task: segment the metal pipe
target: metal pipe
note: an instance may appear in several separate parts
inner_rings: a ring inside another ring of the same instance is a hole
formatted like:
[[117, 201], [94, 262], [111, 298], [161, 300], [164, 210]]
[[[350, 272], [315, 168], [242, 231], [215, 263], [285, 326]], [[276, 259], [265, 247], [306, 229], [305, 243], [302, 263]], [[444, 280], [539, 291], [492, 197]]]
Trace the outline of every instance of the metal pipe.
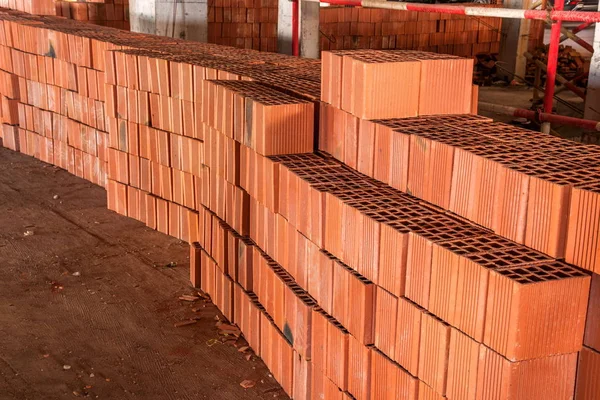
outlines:
[[561, 42], [564, 40], [561, 38], [565, 37], [568, 39], [570, 39], [591, 53], [595, 52], [594, 51], [593, 46], [588, 43], [571, 31], [563, 27], [561, 27], [561, 31], [564, 35], [560, 37], [559, 42]]
[[[551, 29], [550, 42], [547, 58], [547, 68], [546, 75], [547, 75], [545, 87], [544, 102], [544, 111], [547, 113], [552, 113], [555, 84], [558, 62], [559, 42], [561, 31], [562, 21], [554, 21]], [[557, 10], [562, 11], [564, 7], [564, 0], [556, 0], [554, 5]]]
[[600, 12], [564, 11], [555, 7], [555, 10], [532, 10], [497, 8], [479, 7], [456, 5], [427, 4], [398, 2], [390, 2], [383, 0], [329, 0], [325, 1], [317, 0], [304, 0], [335, 5], [339, 5], [407, 11], [427, 12], [484, 17], [491, 17], [521, 19], [548, 20], [561, 21], [590, 22], [600, 22]]
[[[572, 31], [569, 31], [574, 34], [576, 34], [581, 31], [585, 29], [591, 25], [593, 23], [587, 22], [585, 22], [570, 30]], [[567, 35], [563, 35], [562, 37], [561, 35], [560, 41], [562, 42], [568, 39]]]
[[536, 9], [540, 6], [543, 5], [544, 1], [542, 0], [538, 0], [532, 4], [529, 8], [530, 9]]
[[[568, 79], [565, 78], [561, 75], [556, 72], [555, 75], [555, 79], [560, 83], [577, 95], [583, 99], [585, 99], [585, 92], [571, 83]], [[543, 62], [539, 60], [535, 60], [532, 54], [528, 52], [525, 52], [524, 55], [528, 60], [532, 60], [538, 67], [547, 72], [547, 66]], [[548, 84], [546, 80], [546, 88]]]
[[[587, 73], [583, 73], [579, 75], [568, 81], [568, 83], [573, 84], [574, 84], [583, 78], [587, 77], [588, 75]], [[559, 93], [563, 91], [568, 89], [566, 85], [564, 83], [563, 86], [555, 90], [555, 96]]]
[[[578, 108], [572, 104], [562, 99], [555, 94], [554, 99], [559, 103], [577, 113], [583, 115], [583, 111]], [[532, 85], [531, 84], [528, 80], [521, 76], [514, 74], [513, 75], [513, 76], [528, 85]], [[498, 64], [496, 64], [496, 68], [500, 69], [507, 73], [511, 72], [505, 68], [504, 68]], [[534, 84], [534, 86], [537, 90], [541, 91], [545, 90]]]
[[564, 116], [542, 112], [538, 112], [530, 110], [517, 108], [509, 106], [495, 104], [484, 102], [478, 102], [479, 110], [498, 113], [526, 119], [539, 122], [553, 123], [578, 127], [588, 130], [596, 131], [600, 131], [600, 122], [572, 117]]
[[299, 0], [292, 0], [292, 55], [298, 57], [299, 57], [300, 53], [299, 46], [299, 28], [300, 30], [299, 21]]

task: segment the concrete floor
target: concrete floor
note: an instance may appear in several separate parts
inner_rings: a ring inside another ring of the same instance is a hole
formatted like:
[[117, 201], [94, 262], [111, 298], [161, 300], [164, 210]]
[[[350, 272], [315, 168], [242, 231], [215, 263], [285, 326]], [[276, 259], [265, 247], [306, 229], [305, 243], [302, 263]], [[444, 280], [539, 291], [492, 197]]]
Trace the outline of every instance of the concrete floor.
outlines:
[[[527, 109], [531, 107], [533, 95], [533, 88], [522, 86], [516, 86], [512, 87], [480, 87], [479, 100], [483, 102], [498, 104]], [[563, 115], [579, 118], [583, 118], [584, 101], [579, 97], [568, 90], [562, 90], [556, 95], [561, 99], [569, 103], [577, 109], [583, 112], [577, 112], [572, 108], [565, 105], [555, 100], [556, 114]], [[557, 135], [567, 138], [577, 140], [581, 139], [582, 129], [573, 127], [553, 125], [552, 128]], [[595, 30], [594, 25], [578, 33], [577, 35], [589, 43], [593, 43]], [[503, 122], [510, 122], [514, 117], [482, 111], [478, 113]], [[566, 40], [561, 44], [571, 46], [577, 50], [584, 57], [591, 57], [590, 53], [574, 42], [570, 40]], [[550, 28], [546, 28], [545, 32], [544, 41], [549, 44]], [[571, 29], [579, 24], [566, 22], [564, 26]], [[591, 138], [592, 142], [597, 142], [599, 138]], [[543, 92], [540, 92], [538, 96], [543, 97]], [[561, 88], [561, 85], [557, 85], [557, 90]]]
[[[188, 246], [180, 241], [148, 229], [140, 223], [107, 210], [104, 190], [66, 172], [21, 154], [0, 147], [0, 400], [49, 400], [82, 397], [105, 399], [183, 400], [208, 399], [212, 400], [286, 398], [262, 362], [254, 357], [250, 362], [231, 344], [212, 344], [219, 338], [214, 317], [220, 314], [213, 304], [179, 302], [179, 295], [194, 293], [188, 282]], [[196, 315], [201, 319], [194, 325], [176, 328], [174, 323]], [[245, 390], [238, 384], [245, 379], [256, 380], [256, 387]], [[178, 263], [174, 268], [164, 267], [171, 262]], [[199, 306], [201, 310], [195, 313], [191, 308]]]
[[[521, 86], [507, 87], [479, 87], [479, 101], [527, 109], [531, 107], [531, 101], [533, 97], [533, 89], [530, 87]], [[582, 132], [581, 128], [566, 126], [559, 126], [555, 124], [552, 128], [556, 134], [562, 137], [576, 140], [580, 139]], [[558, 94], [558, 96], [580, 110], [584, 109], [584, 101], [567, 90]], [[579, 113], [559, 102], [555, 100], [556, 113], [562, 115], [583, 118], [583, 114]], [[487, 116], [495, 120], [508, 123], [516, 118], [513, 117], [479, 110], [479, 114]], [[543, 97], [543, 92], [540, 92], [539, 96]]]

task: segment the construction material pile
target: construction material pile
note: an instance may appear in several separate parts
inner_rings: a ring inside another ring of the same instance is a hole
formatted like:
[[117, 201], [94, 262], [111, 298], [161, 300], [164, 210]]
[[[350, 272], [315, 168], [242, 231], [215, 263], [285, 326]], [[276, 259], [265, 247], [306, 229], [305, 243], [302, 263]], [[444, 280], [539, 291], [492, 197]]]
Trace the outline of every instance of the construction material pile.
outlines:
[[56, 16], [61, 16], [69, 19], [122, 29], [130, 30], [129, 17], [129, 0], [100, 0], [86, 1], [54, 0], [56, 12]]
[[278, 0], [215, 0], [208, 3], [208, 42], [217, 44], [264, 51], [277, 52], [277, 44]]
[[325, 54], [321, 95], [320, 62], [131, 33], [49, 17], [35, 17], [15, 12], [0, 12], [1, 33], [2, 145], [59, 166], [107, 188], [108, 208], [191, 243], [191, 282], [208, 293], [227, 318], [237, 325], [291, 398], [300, 399], [439, 399], [590, 399], [598, 392], [600, 353], [600, 280], [560, 259], [597, 272], [598, 240], [596, 146], [581, 145], [499, 124], [469, 113], [477, 99], [471, 85], [472, 61], [420, 52], [350, 52]]
[[[587, 83], [589, 71], [590, 61], [589, 57], [585, 57], [579, 52], [572, 47], [562, 45], [559, 47], [557, 73], [574, 84], [583, 88], [587, 87]], [[539, 46], [532, 52], [533, 58], [528, 60], [526, 74], [525, 78], [531, 83], [535, 82], [536, 69], [540, 67], [535, 64], [537, 59], [547, 66], [547, 57], [550, 46]], [[543, 69], [541, 72], [541, 83], [545, 82], [546, 78], [546, 74]]]
[[[387, 49], [420, 50], [451, 54], [468, 57], [481, 53], [499, 52], [502, 19], [496, 18], [434, 13], [353, 7], [322, 7], [320, 11], [320, 50]], [[483, 4], [476, 4], [476, 7], [487, 7]], [[491, 8], [496, 5], [486, 5]]]
[[54, 15], [89, 23], [129, 30], [129, 0], [79, 0], [75, 1], [71, 0], [0, 0], [0, 7], [32, 14], [43, 15]]
[[54, 0], [0, 0], [0, 7], [15, 10], [21, 11], [33, 14], [42, 15], [55, 15], [56, 11], [55, 7]]

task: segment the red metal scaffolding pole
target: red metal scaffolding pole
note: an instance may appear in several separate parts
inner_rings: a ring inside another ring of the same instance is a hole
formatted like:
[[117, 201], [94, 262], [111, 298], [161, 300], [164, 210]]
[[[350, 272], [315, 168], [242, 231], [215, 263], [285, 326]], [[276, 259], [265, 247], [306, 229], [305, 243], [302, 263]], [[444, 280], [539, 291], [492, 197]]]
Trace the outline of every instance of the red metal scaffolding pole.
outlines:
[[297, 57], [300, 55], [299, 46], [299, 0], [292, 0], [292, 54]]
[[[552, 115], [552, 110], [558, 59], [558, 52], [561, 35], [562, 21], [582, 22], [573, 32], [578, 32], [586, 28], [592, 23], [600, 22], [600, 12], [564, 11], [564, 0], [555, 0], [555, 7], [551, 10], [530, 10], [454, 5], [424, 4], [379, 0], [302, 0], [333, 5], [339, 5], [370, 8], [375, 8], [404, 11], [429, 12], [480, 17], [543, 20], [552, 22], [550, 45], [548, 55], [547, 75], [544, 99], [544, 113], [540, 114], [533, 111], [514, 109], [523, 117], [531, 119], [535, 117], [542, 122], [554, 122], [572, 125], [590, 129], [598, 130], [597, 122], [556, 115]], [[296, 9], [292, 22], [296, 40], [294, 47], [294, 54], [300, 54], [296, 49], [299, 25], [298, 10]]]
[[[562, 23], [559, 19], [558, 21], [553, 21], [551, 29], [550, 42], [548, 54], [544, 100], [544, 109], [545, 113], [552, 113], [554, 92], [558, 61], [558, 56]], [[564, 7], [564, 0], [555, 0], [555, 10], [562, 11]]]
[[600, 122], [596, 121], [577, 118], [529, 110], [483, 102], [479, 102], [479, 109], [481, 110], [503, 114], [521, 118], [525, 118], [529, 120], [540, 122], [554, 123], [579, 127], [591, 131], [600, 131]]
[[[575, 34], [589, 27], [592, 23], [590, 22], [584, 22], [571, 30], [572, 33]], [[561, 41], [567, 40], [561, 37]]]
[[315, 0], [305, 0], [334, 5], [342, 5], [359, 7], [376, 8], [395, 10], [425, 12], [436, 12], [445, 14], [466, 15], [470, 16], [508, 18], [517, 19], [551, 20], [555, 21], [594, 22], [600, 22], [600, 12], [594, 12], [554, 10], [531, 10], [500, 8], [483, 7], [456, 5], [430, 4], [412, 3], [378, 0], [329, 0], [325, 1]]

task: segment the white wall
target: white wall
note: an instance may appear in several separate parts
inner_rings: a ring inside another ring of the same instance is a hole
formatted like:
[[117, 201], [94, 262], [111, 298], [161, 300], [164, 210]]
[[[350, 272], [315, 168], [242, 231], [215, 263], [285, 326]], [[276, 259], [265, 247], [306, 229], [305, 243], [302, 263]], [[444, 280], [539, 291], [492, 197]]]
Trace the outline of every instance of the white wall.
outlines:
[[208, 9], [207, 0], [130, 0], [130, 16], [131, 30], [137, 32], [148, 33], [203, 42], [207, 42], [208, 24]]

